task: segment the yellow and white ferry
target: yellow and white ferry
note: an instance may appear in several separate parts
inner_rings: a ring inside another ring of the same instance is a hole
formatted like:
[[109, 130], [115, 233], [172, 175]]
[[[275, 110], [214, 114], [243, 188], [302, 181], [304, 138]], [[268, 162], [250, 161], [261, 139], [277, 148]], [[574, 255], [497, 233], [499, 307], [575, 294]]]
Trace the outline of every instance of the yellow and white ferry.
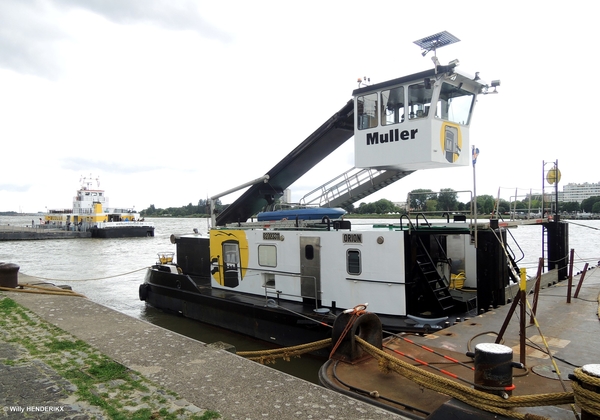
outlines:
[[94, 188], [92, 176], [80, 178], [81, 185], [76, 195], [73, 199], [73, 206], [69, 209], [50, 209], [44, 218], [45, 223], [62, 227], [68, 230], [90, 230], [92, 237], [103, 238], [132, 237], [145, 237], [154, 236], [154, 224], [146, 221], [133, 209], [110, 208], [104, 190], [99, 189], [99, 178], [95, 179], [98, 187]]

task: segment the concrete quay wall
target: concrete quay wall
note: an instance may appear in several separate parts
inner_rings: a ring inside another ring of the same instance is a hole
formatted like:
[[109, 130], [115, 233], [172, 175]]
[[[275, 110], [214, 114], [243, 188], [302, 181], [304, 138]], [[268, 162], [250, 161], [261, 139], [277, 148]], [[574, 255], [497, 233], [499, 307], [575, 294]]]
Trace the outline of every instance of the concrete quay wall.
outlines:
[[226, 419], [402, 419], [402, 417], [251, 361], [236, 355], [102, 306], [84, 298], [64, 296], [3, 292], [8, 297], [35, 313], [43, 319], [93, 346], [107, 356], [133, 370], [159, 385], [175, 392], [196, 406], [217, 411]]

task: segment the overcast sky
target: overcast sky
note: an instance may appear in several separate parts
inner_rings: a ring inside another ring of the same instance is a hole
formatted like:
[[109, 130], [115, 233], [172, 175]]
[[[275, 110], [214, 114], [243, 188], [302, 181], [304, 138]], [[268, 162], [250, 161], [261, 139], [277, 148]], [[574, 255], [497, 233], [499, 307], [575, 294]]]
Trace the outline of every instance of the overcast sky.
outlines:
[[[505, 197], [542, 188], [543, 162], [559, 161], [562, 183], [600, 182], [597, 160], [600, 148], [591, 117], [599, 86], [587, 72], [596, 70], [597, 17], [599, 5], [588, 1], [515, 1], [497, 2], [463, 1], [242, 1], [140, 0], [1, 0], [0, 5], [0, 211], [35, 212], [70, 207], [81, 176], [99, 177], [112, 206], [136, 208], [182, 206], [227, 190], [263, 175], [349, 100], [358, 77], [367, 75], [375, 83], [432, 68], [430, 54], [424, 58], [413, 41], [446, 29], [462, 41], [437, 51], [442, 65], [457, 57], [464, 72], [477, 72], [483, 80], [501, 79], [500, 95], [480, 96], [471, 129], [471, 144], [481, 149], [476, 169], [477, 193]], [[368, 202], [383, 198], [404, 202], [408, 192], [416, 188], [473, 190], [473, 169], [465, 167], [420, 171], [363, 200]], [[293, 200], [354, 166], [351, 141], [291, 187]], [[222, 198], [230, 203], [237, 195]]]

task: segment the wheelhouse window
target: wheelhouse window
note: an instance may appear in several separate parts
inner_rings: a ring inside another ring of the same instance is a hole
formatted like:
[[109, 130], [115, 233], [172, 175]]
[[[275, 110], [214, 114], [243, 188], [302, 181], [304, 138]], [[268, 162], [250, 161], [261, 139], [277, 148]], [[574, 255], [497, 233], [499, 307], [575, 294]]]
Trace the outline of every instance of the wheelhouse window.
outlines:
[[277, 251], [276, 246], [272, 245], [258, 245], [258, 262], [260, 266], [275, 267], [277, 266]]
[[433, 83], [426, 79], [425, 81], [408, 86], [408, 113], [409, 119], [413, 119], [424, 118], [428, 116], [433, 94]]
[[361, 274], [362, 270], [361, 263], [361, 256], [359, 250], [347, 250], [347, 273], [356, 275]]
[[381, 123], [383, 126], [395, 124], [404, 122], [404, 112], [405, 108], [404, 87], [402, 86], [387, 90], [381, 92], [382, 109], [381, 110]]
[[459, 86], [455, 86], [444, 82], [441, 89], [439, 98], [436, 109], [436, 118], [440, 118], [452, 122], [465, 125], [469, 124], [469, 119], [475, 96], [472, 92], [466, 91]]
[[366, 95], [357, 97], [357, 125], [359, 129], [365, 129], [372, 128], [377, 126], [377, 116], [378, 94], [376, 93]]

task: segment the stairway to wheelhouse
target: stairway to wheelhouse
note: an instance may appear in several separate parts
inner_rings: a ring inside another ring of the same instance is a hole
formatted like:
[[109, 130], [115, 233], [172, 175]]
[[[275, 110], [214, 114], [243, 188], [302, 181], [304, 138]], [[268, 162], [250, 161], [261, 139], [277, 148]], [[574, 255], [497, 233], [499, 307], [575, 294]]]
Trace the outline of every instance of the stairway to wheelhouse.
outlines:
[[352, 168], [326, 183], [305, 195], [300, 201], [301, 204], [310, 205], [317, 205], [323, 207], [344, 207], [350, 205], [367, 196], [385, 187], [410, 174], [415, 171], [387, 170], [381, 170], [370, 168]]
[[437, 311], [442, 314], [447, 312], [454, 307], [454, 301], [449, 289], [449, 282], [437, 269], [434, 262], [426, 248], [421, 238], [416, 238], [417, 251], [416, 256], [416, 264], [418, 268], [420, 278], [433, 299], [437, 304]]

